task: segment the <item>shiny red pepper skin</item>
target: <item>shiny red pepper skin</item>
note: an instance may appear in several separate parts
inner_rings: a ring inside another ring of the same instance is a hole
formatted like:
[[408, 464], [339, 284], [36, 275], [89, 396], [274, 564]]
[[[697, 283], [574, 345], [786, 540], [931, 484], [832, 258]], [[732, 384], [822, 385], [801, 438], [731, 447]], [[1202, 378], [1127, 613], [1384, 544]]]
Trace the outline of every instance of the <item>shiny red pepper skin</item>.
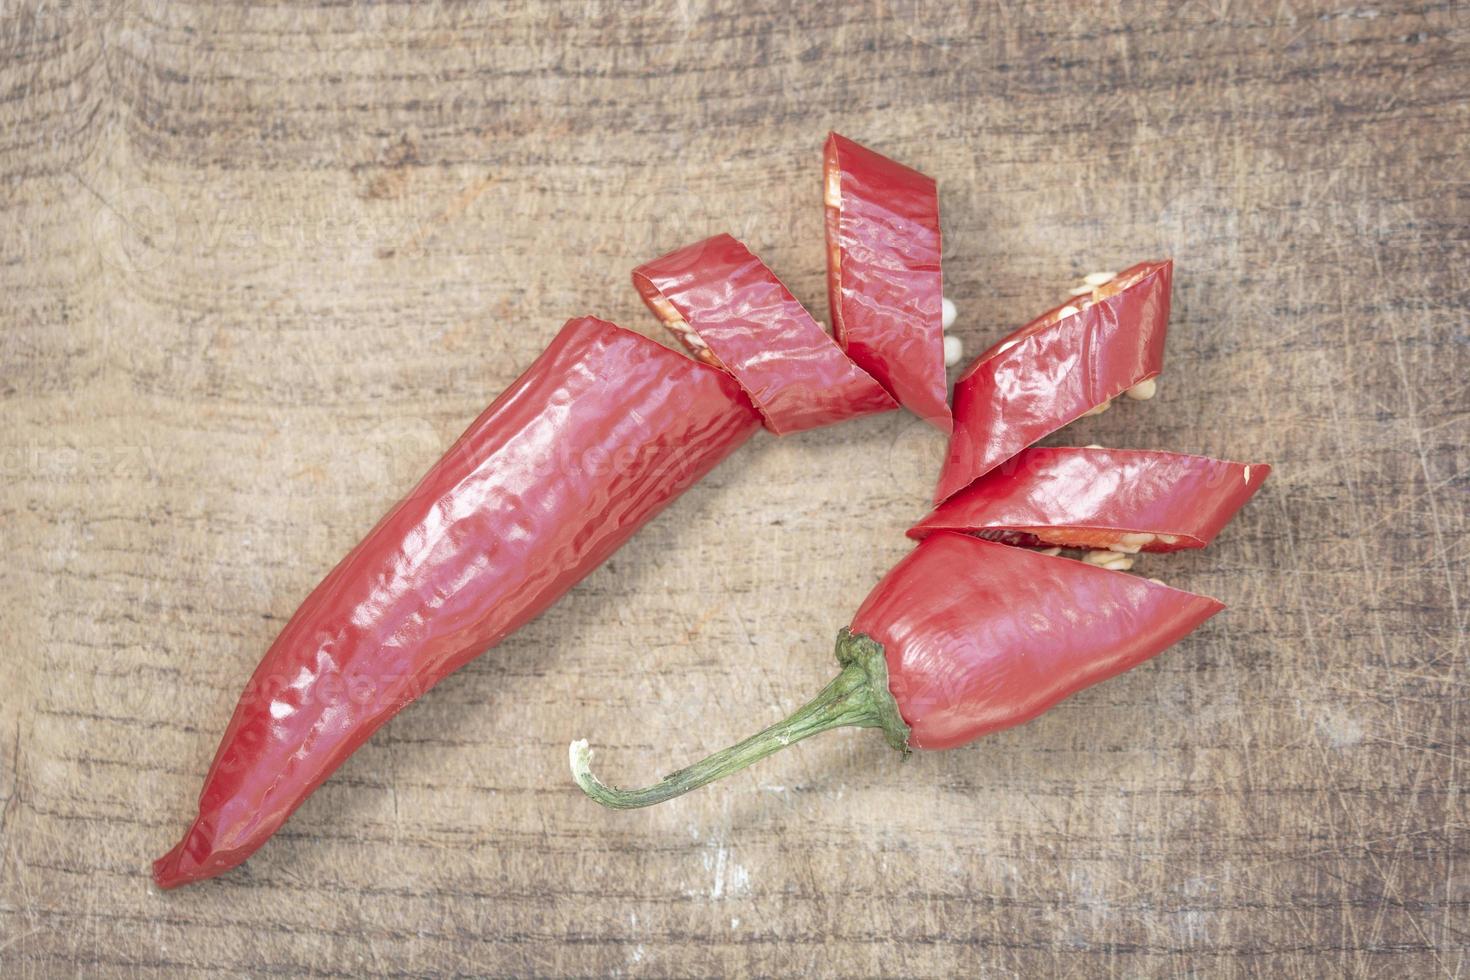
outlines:
[[880, 382], [905, 407], [948, 433], [952, 428], [943, 351], [941, 245], [937, 186], [930, 178], [833, 132], [824, 149], [824, 179], [829, 303], [834, 335], [850, 358]]
[[[724, 233], [669, 253], [634, 270], [633, 283], [653, 311], [695, 353], [724, 367], [739, 383], [761, 413], [768, 428], [778, 435], [831, 424], [862, 415], [895, 409], [897, 405], [878, 382], [852, 362], [773, 273], [744, 244]], [[669, 307], [682, 321], [672, 318]]]
[[941, 504], [907, 533], [919, 540], [938, 530], [1005, 536], [1006, 542], [1036, 546], [1073, 543], [1042, 529], [1099, 534], [1099, 540], [1122, 533], [1154, 535], [1154, 540], [1140, 545], [1143, 551], [1165, 552], [1206, 546], [1261, 486], [1271, 471], [1268, 464], [1249, 464], [1169, 452], [1100, 448], [1032, 447], [1011, 458]]
[[940, 530], [927, 537], [877, 584], [852, 620], [851, 632], [868, 635], [883, 645], [889, 688], [910, 731], [910, 747], [940, 750], [964, 744], [983, 735], [1028, 721], [1069, 695], [1133, 667], [1163, 651], [1224, 607], [1220, 602], [1128, 574]]
[[758, 416], [729, 376], [605, 321], [583, 318], [570, 321], [536, 362], [479, 417], [422, 480], [313, 591], [271, 646], [242, 695], [203, 787], [198, 817], [179, 845], [154, 864], [154, 879], [162, 888], [217, 875], [241, 863], [273, 834], [302, 801], [384, 722], [444, 677], [542, 612], [666, 505], [744, 442], [759, 426]]
[[[1095, 300], [1084, 297], [1056, 307], [1005, 338], [974, 361], [956, 383], [954, 395], [955, 426], [934, 501], [940, 503], [1028, 446], [1161, 371], [1170, 303], [1172, 261], [1134, 265], [1098, 291], [1104, 296]], [[1084, 308], [1073, 315], [1058, 317], [1067, 305]]]

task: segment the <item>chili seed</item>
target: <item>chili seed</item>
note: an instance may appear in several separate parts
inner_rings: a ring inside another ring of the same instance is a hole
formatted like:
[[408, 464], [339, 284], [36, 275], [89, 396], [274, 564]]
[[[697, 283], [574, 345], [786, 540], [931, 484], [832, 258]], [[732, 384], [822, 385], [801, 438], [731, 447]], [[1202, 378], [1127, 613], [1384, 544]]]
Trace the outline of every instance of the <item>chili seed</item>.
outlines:
[[1125, 395], [1132, 400], [1148, 400], [1155, 396], [1157, 387], [1155, 379], [1150, 378], [1126, 390]]

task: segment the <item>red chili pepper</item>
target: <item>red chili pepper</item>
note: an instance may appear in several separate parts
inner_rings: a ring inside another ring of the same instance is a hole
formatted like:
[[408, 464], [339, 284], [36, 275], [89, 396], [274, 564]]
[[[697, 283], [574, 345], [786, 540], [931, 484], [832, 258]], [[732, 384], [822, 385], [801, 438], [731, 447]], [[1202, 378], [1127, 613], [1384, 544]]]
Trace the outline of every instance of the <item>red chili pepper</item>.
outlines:
[[1032, 547], [1056, 546], [1158, 552], [1204, 547], [1263, 484], [1271, 469], [1264, 463], [1247, 464], [1169, 452], [1095, 448], [1034, 447], [1018, 454], [947, 500], [907, 533], [917, 540], [939, 530], [969, 532], [1010, 544]]
[[850, 358], [880, 382], [902, 405], [948, 433], [952, 426], [943, 353], [941, 243], [937, 186], [930, 178], [833, 132], [825, 146], [825, 204], [829, 302], [834, 334]]
[[746, 740], [639, 791], [605, 787], [590, 771], [590, 753], [584, 740], [571, 745], [571, 765], [578, 784], [590, 797], [611, 808], [632, 808], [662, 802], [742, 768], [790, 744], [829, 729], [848, 726], [881, 728], [894, 748], [944, 749], [1029, 720], [1071, 694], [1122, 672], [1160, 653], [1224, 607], [1217, 601], [1127, 574], [940, 530], [927, 537], [880, 581], [837, 640], [837, 656], [843, 671], [818, 696], [787, 719]]
[[167, 888], [219, 874], [241, 863], [273, 834], [304, 799], [383, 723], [433, 685], [543, 611], [680, 493], [738, 447], [758, 428], [759, 417], [730, 377], [636, 334], [592, 317], [571, 320], [537, 361], [478, 418], [422, 480], [313, 591], [270, 648], [243, 693], [204, 784], [197, 818], [179, 845], [154, 864], [154, 880]]
[[1137, 264], [1085, 296], [1054, 308], [1005, 338], [975, 360], [956, 383], [954, 397], [955, 427], [935, 498], [937, 504], [1042, 438], [1160, 373], [1170, 304], [1172, 261]]
[[880, 384], [851, 361], [766, 265], [735, 238], [724, 233], [680, 249], [633, 270], [633, 283], [652, 311], [698, 357], [729, 370], [762, 414], [768, 428], [780, 435], [898, 407]]

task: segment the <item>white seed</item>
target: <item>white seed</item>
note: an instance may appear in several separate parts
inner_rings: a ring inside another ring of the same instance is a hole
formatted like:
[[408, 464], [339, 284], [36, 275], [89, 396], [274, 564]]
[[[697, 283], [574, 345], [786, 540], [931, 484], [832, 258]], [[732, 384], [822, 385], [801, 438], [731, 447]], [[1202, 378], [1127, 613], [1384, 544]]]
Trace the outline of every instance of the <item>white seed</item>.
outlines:
[[944, 362], [946, 367], [953, 367], [960, 363], [963, 357], [963, 344], [959, 337], [952, 335], [946, 335], [943, 339]]
[[942, 314], [942, 329], [948, 330], [955, 324], [957, 317], [957, 309], [954, 303], [946, 297], [944, 297], [941, 304]]
[[1094, 272], [1084, 276], [1084, 282], [1090, 287], [1095, 287], [1103, 285], [1111, 281], [1116, 277], [1116, 273], [1112, 272]]
[[1087, 285], [1082, 285], [1069, 290], [1069, 295], [1075, 297], [1092, 293], [1092, 287]]
[[1149, 578], [1148, 581], [1158, 585], [1167, 587], [1167, 583], [1160, 579], [1156, 578]]
[[1142, 548], [1155, 540], [1154, 534], [1143, 532], [1127, 532], [1119, 535], [1116, 541], [1108, 545], [1108, 550], [1115, 553], [1128, 554], [1137, 554]]
[[1087, 444], [1084, 448], [1089, 450], [1098, 449], [1103, 449], [1104, 447], [1100, 444]]
[[1157, 389], [1155, 378], [1150, 378], [1126, 390], [1125, 395], [1132, 400], [1147, 400], [1154, 397]]
[[1058, 546], [1054, 546], [1037, 550], [1036, 554], [1048, 556], [1055, 556], [1059, 555], [1062, 549]]
[[996, 349], [996, 354], [1002, 354], [1019, 344], [1019, 340], [1012, 339], [1002, 342]]
[[1132, 560], [1126, 556], [1118, 555], [1114, 555], [1114, 560], [1096, 563], [1097, 566], [1108, 570], [1121, 571], [1126, 571], [1132, 568]]
[[1246, 465], [1243, 469], [1243, 476], [1244, 482], [1248, 483], [1250, 476], [1250, 466]]
[[1091, 409], [1081, 417], [1086, 417], [1099, 415], [1107, 411], [1110, 406], [1110, 401], [1105, 401]]
[[826, 206], [836, 208], [841, 206], [841, 172], [834, 169], [826, 177], [824, 195]]
[[1058, 321], [1077, 314], [1081, 311], [1077, 306], [1067, 305], [1059, 309], [1057, 313]]
[[1164, 544], [1171, 545], [1177, 543], [1179, 537], [1169, 534], [1161, 534], [1156, 535], [1159, 541]]
[[1082, 560], [1086, 563], [1113, 570], [1129, 570], [1132, 566], [1132, 559], [1120, 554], [1105, 550], [1091, 550], [1082, 555]]

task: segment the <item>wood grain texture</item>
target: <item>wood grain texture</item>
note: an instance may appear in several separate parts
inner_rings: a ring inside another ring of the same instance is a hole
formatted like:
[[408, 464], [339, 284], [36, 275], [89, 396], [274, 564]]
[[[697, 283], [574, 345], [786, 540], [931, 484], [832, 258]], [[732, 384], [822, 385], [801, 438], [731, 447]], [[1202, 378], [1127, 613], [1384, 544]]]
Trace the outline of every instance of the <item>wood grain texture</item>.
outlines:
[[[923, 0], [833, 4], [519, 4], [30, 2], [0, 4], [0, 675], [0, 975], [378, 973], [1461, 976], [1470, 971], [1470, 870], [1465, 793], [1470, 326], [1470, 11], [1458, 4], [1229, 3], [959, 6]], [[238, 874], [165, 896], [150, 888], [145, 867], [180, 834], [239, 687], [302, 596], [571, 315], [590, 312], [654, 332], [626, 277], [636, 263], [719, 230], [742, 237], [824, 317], [819, 148], [832, 127], [935, 175], [942, 190], [948, 286], [972, 352], [1048, 305], [1083, 273], [1168, 253], [1177, 259], [1174, 323], [1160, 397], [1079, 422], [1064, 440], [1204, 452], [1278, 464], [1265, 490], [1207, 552], [1143, 560], [1140, 571], [1223, 598], [1232, 608], [1161, 659], [972, 748], [897, 762], [872, 732], [832, 734], [705, 792], [652, 811], [612, 815], [584, 801], [565, 773], [567, 740], [590, 735], [609, 779], [645, 780], [794, 707], [830, 675], [830, 637], [905, 546], [944, 451], [939, 434], [898, 414], [745, 447], [536, 623], [432, 692], [382, 731]]]

